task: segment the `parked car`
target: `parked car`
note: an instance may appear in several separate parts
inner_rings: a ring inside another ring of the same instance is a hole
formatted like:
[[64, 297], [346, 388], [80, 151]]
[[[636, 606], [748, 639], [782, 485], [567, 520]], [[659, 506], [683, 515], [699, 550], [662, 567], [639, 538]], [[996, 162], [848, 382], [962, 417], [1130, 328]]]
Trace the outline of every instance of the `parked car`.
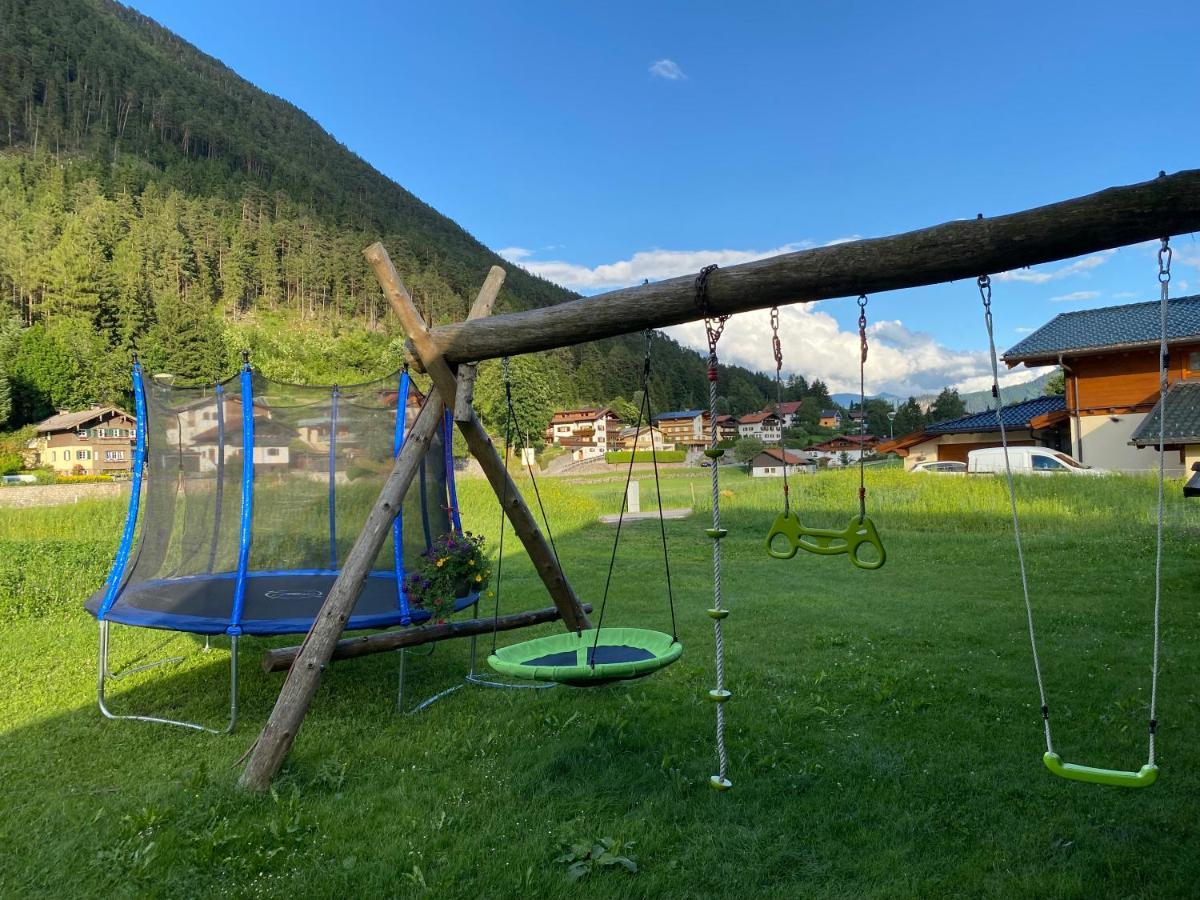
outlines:
[[967, 465], [965, 462], [953, 461], [931, 461], [929, 462], [919, 463], [910, 470], [911, 473], [953, 474], [960, 475], [967, 473]]
[[[1106, 470], [1090, 467], [1062, 452], [1043, 447], [1018, 446], [1008, 448], [1009, 463], [1014, 474], [1027, 474], [1048, 475], [1059, 474], [1082, 475], [1108, 475]], [[967, 471], [971, 473], [1005, 473], [1004, 449], [1000, 447], [970, 451], [968, 455]]]

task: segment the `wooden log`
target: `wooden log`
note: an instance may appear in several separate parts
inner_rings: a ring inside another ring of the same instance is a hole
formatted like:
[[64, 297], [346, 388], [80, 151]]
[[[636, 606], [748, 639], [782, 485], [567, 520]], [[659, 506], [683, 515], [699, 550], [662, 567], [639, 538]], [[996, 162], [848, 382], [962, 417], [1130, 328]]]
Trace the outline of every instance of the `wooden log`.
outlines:
[[473, 392], [478, 368], [476, 363], [463, 363], [457, 369], [458, 385], [453, 414], [455, 422], [467, 421], [473, 414]]
[[[556, 606], [489, 618], [476, 618], [398, 630], [385, 631], [341, 640], [337, 643], [330, 661], [347, 659], [457, 638], [491, 633], [495, 631], [510, 631], [558, 620], [560, 616]], [[300, 647], [268, 649], [263, 655], [262, 666], [264, 672], [271, 673], [288, 669], [299, 654]], [[584, 608], [585, 612], [592, 612], [588, 603]]]
[[[485, 430], [470, 410], [456, 410], [456, 422], [472, 453], [484, 471], [518, 537], [521, 541], [555, 604], [567, 629], [572, 631], [591, 627], [580, 601], [562, 572], [523, 498]], [[374, 270], [386, 297], [402, 323], [434, 383], [445, 396], [453, 396], [454, 377], [449, 367], [439, 354], [406, 289], [382, 244], [376, 243], [366, 249], [364, 254]]]
[[[439, 390], [435, 385], [408, 433], [391, 472], [300, 649], [296, 664], [290, 669], [270, 716], [249, 753], [249, 760], [239, 780], [243, 788], [260, 792], [266, 790], [293, 743], [318, 687], [324, 670], [342, 633], [370, 569], [390, 531], [394, 518], [402, 511], [402, 501], [423, 460], [434, 435], [442, 424], [443, 414], [442, 396], [455, 396], [456, 386], [453, 377]], [[486, 281], [470, 313], [486, 315], [492, 309], [503, 277]]]
[[271, 714], [251, 751], [249, 760], [239, 780], [241, 787], [265, 792], [291, 746], [319, 685], [321, 677], [355, 604], [368, 573], [401, 508], [404, 495], [420, 467], [433, 436], [441, 425], [443, 407], [435, 387], [430, 393], [408, 433], [395, 465], [299, 651], [297, 663], [290, 669]]
[[[956, 221], [898, 235], [844, 243], [792, 253], [717, 270], [708, 278], [707, 293], [711, 313], [723, 315], [789, 304], [923, 286], [1031, 266], [1200, 229], [1200, 170], [1190, 170], [1138, 184], [1112, 188], [1098, 193], [1008, 215]], [[430, 344], [450, 365], [529, 353], [693, 321], [703, 317], [696, 303], [695, 274], [651, 284], [628, 288], [538, 309], [432, 328]], [[966, 290], [963, 298], [974, 303], [978, 297]]]

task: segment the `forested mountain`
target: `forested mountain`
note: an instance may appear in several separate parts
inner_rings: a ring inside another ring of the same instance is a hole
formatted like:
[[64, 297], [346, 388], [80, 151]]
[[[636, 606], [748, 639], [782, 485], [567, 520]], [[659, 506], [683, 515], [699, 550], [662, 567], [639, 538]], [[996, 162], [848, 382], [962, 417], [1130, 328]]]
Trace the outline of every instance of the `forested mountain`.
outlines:
[[[504, 262], [459, 227], [339, 144], [299, 108], [260, 90], [149, 19], [110, 0], [0, 0], [0, 425], [29, 422], [55, 407], [122, 399], [134, 350], [154, 369], [201, 381], [231, 374], [243, 346], [266, 374], [295, 381], [347, 382], [393, 371], [401, 361], [398, 331], [360, 249], [381, 238], [430, 321], [462, 318], [490, 265]], [[541, 397], [538, 406], [632, 398], [640, 370], [641, 339], [633, 336], [530, 357], [516, 368], [524, 383]], [[700, 406], [708, 395], [702, 359], [665, 337], [658, 343], [652, 396], [658, 409]], [[509, 275], [497, 309], [502, 312], [558, 303], [575, 295], [506, 263]], [[738, 412], [762, 407], [773, 395], [771, 379], [738, 368], [722, 372], [723, 406]], [[496, 378], [494, 365], [480, 379]]]

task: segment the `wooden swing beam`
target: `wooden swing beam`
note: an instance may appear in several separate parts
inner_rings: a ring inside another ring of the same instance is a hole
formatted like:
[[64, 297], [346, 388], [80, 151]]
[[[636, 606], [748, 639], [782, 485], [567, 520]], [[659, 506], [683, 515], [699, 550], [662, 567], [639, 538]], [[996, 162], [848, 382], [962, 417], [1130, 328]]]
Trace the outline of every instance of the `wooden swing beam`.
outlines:
[[[707, 280], [707, 297], [712, 315], [725, 315], [787, 304], [924, 286], [1002, 272], [1200, 230], [1200, 169], [1187, 171], [1011, 214], [951, 222], [893, 236], [854, 241], [782, 255], [717, 270]], [[701, 319], [696, 303], [695, 274], [517, 313], [435, 327], [431, 330], [432, 344], [449, 365], [530, 353]]]

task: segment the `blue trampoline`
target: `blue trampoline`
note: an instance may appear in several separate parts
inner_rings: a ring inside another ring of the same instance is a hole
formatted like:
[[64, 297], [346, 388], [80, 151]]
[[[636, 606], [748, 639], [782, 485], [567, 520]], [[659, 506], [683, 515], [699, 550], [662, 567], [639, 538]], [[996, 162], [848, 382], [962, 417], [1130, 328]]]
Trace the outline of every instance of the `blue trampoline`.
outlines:
[[[236, 719], [237, 640], [242, 635], [305, 634], [310, 628], [373, 504], [425, 398], [404, 371], [389, 379], [348, 386], [298, 386], [266, 380], [246, 363], [236, 378], [208, 387], [180, 387], [163, 377], [147, 378], [136, 362], [133, 374], [137, 427], [129, 508], [119, 548], [105, 584], [84, 604], [100, 623], [99, 701], [105, 716], [163, 722], [208, 730], [197, 724], [143, 716], [115, 716], [104, 705], [110, 623], [207, 635], [229, 635], [231, 643], [231, 730]], [[407, 569], [438, 535], [461, 528], [454, 485], [450, 419], [448, 415], [362, 589], [346, 629], [370, 629], [421, 624], [429, 613], [408, 603], [403, 584]], [[455, 603], [459, 609], [478, 603], [478, 595], [465, 592]]]

